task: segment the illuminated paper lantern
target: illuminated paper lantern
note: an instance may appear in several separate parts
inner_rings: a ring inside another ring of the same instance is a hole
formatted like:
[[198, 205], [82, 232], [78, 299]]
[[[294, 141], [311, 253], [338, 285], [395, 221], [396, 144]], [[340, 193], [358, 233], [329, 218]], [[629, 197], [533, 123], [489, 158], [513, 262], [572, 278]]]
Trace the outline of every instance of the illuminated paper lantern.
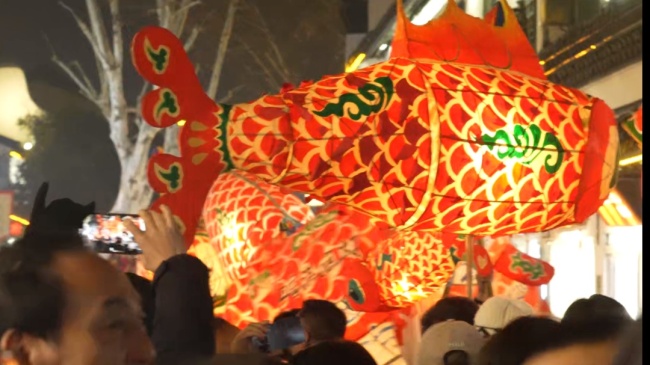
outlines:
[[[210, 242], [218, 258], [220, 265], [228, 282], [225, 307], [218, 312], [227, 320], [237, 326], [247, 323], [269, 318], [252, 316], [248, 308], [252, 308], [257, 304], [251, 302], [246, 292], [255, 288], [250, 282], [248, 266], [264, 244], [278, 237], [286, 237], [299, 226], [314, 218], [310, 208], [296, 197], [278, 187], [260, 181], [246, 172], [231, 172], [220, 176], [214, 182], [204, 203], [203, 218]], [[260, 302], [260, 308], [265, 306]]]
[[[224, 315], [228, 320], [237, 325], [253, 321], [271, 320], [282, 311], [301, 307], [304, 300], [311, 299], [325, 299], [336, 303], [345, 301], [345, 307], [349, 306], [348, 299], [360, 295], [374, 295], [374, 304], [379, 305], [377, 290], [372, 288], [374, 284], [373, 278], [362, 262], [358, 242], [358, 238], [371, 239], [364, 231], [359, 232], [356, 225], [352, 225], [339, 210], [331, 210], [321, 213], [301, 227], [289, 237], [281, 237], [260, 243], [257, 253], [251, 258], [246, 271], [247, 282], [242, 284], [242, 290], [235, 296], [229, 297], [229, 304]], [[351, 282], [364, 284], [349, 296], [348, 290]], [[366, 305], [370, 305], [371, 297], [367, 297]]]
[[499, 257], [494, 264], [495, 270], [514, 280], [529, 286], [537, 286], [547, 284], [552, 278], [554, 274], [554, 268], [549, 264], [541, 260], [532, 257], [518, 250], [512, 245], [507, 245], [502, 251]]
[[[503, 270], [500, 265], [507, 262], [501, 258], [515, 253], [524, 254], [514, 248], [510, 241], [509, 237], [499, 237], [491, 240], [489, 247], [485, 249], [488, 254], [488, 260], [494, 263], [494, 270], [491, 274], [491, 280], [492, 292], [494, 296], [502, 296], [513, 299], [523, 300], [532, 306], [536, 314], [541, 315], [547, 315], [551, 313], [547, 302], [541, 298], [541, 294], [540, 285], [549, 283], [554, 273], [554, 269], [547, 263], [533, 258], [527, 255], [525, 257], [533, 262], [542, 265], [545, 275], [540, 276], [535, 280], [530, 280], [530, 277], [521, 273], [515, 266], [512, 270], [506, 266]], [[463, 261], [461, 266], [457, 267], [457, 271], [454, 274], [454, 278], [460, 279], [452, 283], [447, 296], [467, 296], [467, 271]], [[474, 275], [474, 283], [477, 284], [473, 287], [472, 296], [475, 298], [479, 296], [479, 291], [478, 282]], [[459, 268], [462, 272], [457, 272]]]
[[432, 295], [447, 283], [454, 269], [454, 263], [450, 254], [450, 243], [444, 239], [442, 235], [429, 232], [413, 231], [398, 231], [385, 240], [376, 242], [376, 247], [368, 256], [368, 266], [371, 270], [381, 293], [382, 302], [388, 307], [397, 308], [405, 307], [417, 301]]
[[318, 200], [344, 203], [372, 217], [376, 222], [402, 230], [441, 230], [457, 234], [498, 235], [546, 230], [585, 220], [599, 208], [613, 186], [617, 160], [618, 136], [614, 113], [603, 101], [546, 80], [538, 60], [506, 1], [501, 0], [484, 21], [467, 15], [451, 0], [441, 16], [422, 26], [411, 25], [398, 4], [397, 26], [390, 59], [346, 74], [331, 76], [244, 104], [218, 105], [205, 95], [181, 43], [169, 30], [153, 27], [144, 28], [135, 36], [132, 46], [133, 61], [140, 75], [159, 87], [144, 98], [142, 113], [149, 124], [163, 128], [184, 120], [188, 121], [180, 132], [181, 156], [159, 155], [152, 158], [149, 171], [150, 184], [162, 196], [154, 205], [167, 204], [185, 224], [190, 241], [204, 198], [217, 175], [233, 168], [244, 170], [268, 182], [308, 194]]
[[[486, 249], [482, 246], [478, 244], [473, 244], [473, 267], [477, 272], [480, 277], [487, 277], [492, 274], [493, 268], [490, 257]], [[443, 239], [450, 248], [451, 255], [452, 259], [456, 264], [461, 261], [467, 262], [468, 259], [466, 249], [466, 240], [464, 236], [462, 236], [451, 234], [446, 234]]]

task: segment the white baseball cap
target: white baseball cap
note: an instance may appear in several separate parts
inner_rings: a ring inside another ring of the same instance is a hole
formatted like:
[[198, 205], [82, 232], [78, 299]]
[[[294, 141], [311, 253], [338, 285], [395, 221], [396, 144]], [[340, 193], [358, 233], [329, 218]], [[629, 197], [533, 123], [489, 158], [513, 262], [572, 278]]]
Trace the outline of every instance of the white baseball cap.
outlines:
[[524, 301], [497, 296], [488, 299], [480, 306], [475, 316], [474, 325], [491, 335], [502, 329], [517, 318], [533, 315], [533, 308]]
[[476, 328], [469, 324], [463, 321], [449, 320], [434, 325], [425, 332], [422, 337], [416, 361], [416, 365], [444, 365], [445, 356], [452, 351], [461, 351], [467, 354], [470, 365], [475, 364], [479, 353], [485, 341], [484, 337], [480, 334]]

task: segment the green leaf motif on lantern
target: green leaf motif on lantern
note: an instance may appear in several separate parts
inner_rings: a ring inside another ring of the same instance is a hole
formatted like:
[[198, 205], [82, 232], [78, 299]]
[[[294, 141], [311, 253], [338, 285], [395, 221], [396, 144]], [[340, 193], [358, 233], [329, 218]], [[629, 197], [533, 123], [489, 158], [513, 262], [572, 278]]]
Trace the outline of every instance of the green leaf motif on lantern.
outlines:
[[[394, 93], [394, 88], [393, 81], [388, 77], [381, 77], [358, 88], [358, 93], [348, 93], [340, 96], [338, 102], [328, 104], [320, 111], [313, 112], [318, 116], [325, 117], [334, 115], [340, 117], [347, 115], [351, 119], [357, 121], [363, 116], [368, 116], [379, 111], [384, 107], [388, 105]], [[353, 107], [352, 106], [356, 107], [356, 111]]]
[[160, 94], [160, 98], [155, 108], [155, 119], [160, 125], [160, 120], [161, 116], [165, 113], [172, 117], [176, 117], [179, 113], [179, 109], [176, 97], [174, 93], [167, 89], [163, 89]]
[[512, 134], [502, 129], [496, 131], [493, 136], [486, 134], [481, 135], [483, 143], [494, 153], [496, 149], [496, 155], [500, 160], [511, 158], [520, 159], [522, 164], [529, 165], [541, 155], [545, 155], [544, 164], [545, 169], [548, 173], [553, 174], [559, 170], [562, 164], [565, 152], [559, 140], [554, 134], [547, 132], [543, 132], [538, 125], [529, 125], [527, 129], [520, 125], [515, 125]]
[[234, 166], [228, 147], [227, 123], [232, 106], [225, 104], [220, 104], [221, 109], [221, 113], [217, 114], [218, 122], [218, 131], [219, 129], [218, 140], [220, 141], [220, 145], [219, 149], [222, 154], [222, 159], [226, 166], [225, 171], [233, 170]]
[[519, 252], [511, 256], [511, 263], [510, 268], [513, 272], [518, 268], [520, 268], [522, 272], [530, 274], [531, 280], [536, 280], [543, 276], [546, 273], [542, 264], [538, 262], [536, 263], [532, 263], [528, 260], [522, 257], [522, 253]]
[[147, 39], [145, 42], [145, 52], [148, 59], [151, 63], [154, 69], [157, 74], [162, 74], [166, 71], [169, 61], [169, 57], [170, 53], [169, 48], [161, 45], [160, 47], [154, 48]]
[[182, 166], [177, 163], [173, 163], [166, 169], [160, 166], [156, 165], [155, 170], [156, 175], [159, 181], [163, 182], [166, 186], [168, 192], [173, 193], [179, 190], [182, 186]]

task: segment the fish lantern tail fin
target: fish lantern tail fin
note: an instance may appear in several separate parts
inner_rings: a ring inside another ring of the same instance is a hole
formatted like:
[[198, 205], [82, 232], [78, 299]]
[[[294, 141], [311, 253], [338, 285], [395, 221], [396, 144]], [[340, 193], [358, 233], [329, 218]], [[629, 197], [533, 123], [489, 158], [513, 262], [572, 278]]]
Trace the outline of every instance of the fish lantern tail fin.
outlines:
[[153, 204], [151, 209], [157, 209], [162, 205], [168, 206], [174, 214], [182, 230], [188, 246], [192, 243], [206, 197], [210, 187], [219, 174], [228, 167], [224, 157], [225, 145], [224, 132], [220, 128], [220, 119], [226, 110], [205, 94], [197, 77], [192, 63], [188, 57], [180, 40], [168, 30], [160, 27], [145, 27], [136, 34], [131, 45], [132, 61], [139, 74], [148, 82], [154, 85], [154, 89], [144, 96], [141, 102], [142, 118], [151, 126], [158, 128], [165, 128], [176, 125], [180, 125], [179, 140], [180, 157], [167, 154], [157, 154], [148, 161], [148, 181], [159, 197]]
[[505, 69], [518, 72], [544, 80], [546, 79], [544, 72], [536, 53], [518, 22], [515, 12], [508, 4], [506, 0], [499, 0], [491, 11], [486, 15], [484, 20], [468, 15], [457, 5], [455, 0], [447, 0], [447, 5], [439, 16], [423, 25], [416, 25], [411, 22], [404, 11], [403, 0], [397, 0], [397, 18], [395, 34], [392, 45], [391, 58], [427, 59], [442, 62], [451, 62]]

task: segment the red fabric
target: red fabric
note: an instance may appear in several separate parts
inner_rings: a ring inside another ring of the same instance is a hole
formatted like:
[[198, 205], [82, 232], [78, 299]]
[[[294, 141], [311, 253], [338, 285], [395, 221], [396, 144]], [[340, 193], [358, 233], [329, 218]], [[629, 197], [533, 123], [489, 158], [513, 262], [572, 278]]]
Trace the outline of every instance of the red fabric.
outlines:
[[576, 222], [582, 222], [597, 211], [607, 198], [616, 181], [614, 179], [618, 165], [617, 156], [619, 139], [616, 119], [613, 110], [601, 100], [596, 99], [591, 110], [591, 117], [589, 123], [589, 130], [582, 174], [579, 181], [576, 209]]
[[474, 267], [476, 270], [478, 276], [483, 277], [487, 277], [492, 274], [493, 266], [488, 253], [486, 249], [482, 246], [475, 244], [473, 249], [473, 253]]
[[[403, 9], [402, 1], [398, 0], [398, 11], [396, 29], [393, 40], [391, 58], [427, 59], [441, 61], [450, 61], [467, 64], [488, 66], [513, 70], [541, 79], [546, 79], [538, 58], [517, 20], [516, 15], [505, 0], [500, 1], [484, 20], [470, 16], [457, 6], [455, 1], [449, 1], [442, 15], [422, 26], [412, 24]], [[498, 6], [502, 9], [505, 23], [501, 26], [494, 25]]]
[[507, 245], [504, 249], [494, 265], [495, 270], [512, 279], [529, 286], [537, 286], [546, 284], [551, 280], [554, 275], [554, 268], [549, 264], [541, 260], [532, 257], [518, 250], [512, 245]]

